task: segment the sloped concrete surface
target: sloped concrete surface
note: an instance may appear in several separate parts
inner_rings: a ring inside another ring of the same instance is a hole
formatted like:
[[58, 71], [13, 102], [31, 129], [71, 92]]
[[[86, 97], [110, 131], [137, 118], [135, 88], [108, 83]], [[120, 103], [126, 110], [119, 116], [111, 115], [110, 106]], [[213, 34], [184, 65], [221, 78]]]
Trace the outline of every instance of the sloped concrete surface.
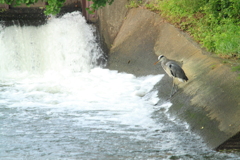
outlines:
[[[240, 132], [240, 81], [236, 72], [232, 72], [229, 64], [224, 63], [222, 59], [213, 56], [201, 49], [191, 38], [163, 20], [159, 15], [142, 8], [131, 9], [112, 14], [111, 13], [116, 11], [115, 7], [125, 7], [126, 1], [117, 1], [115, 5], [103, 9], [99, 15], [100, 31], [105, 40], [105, 42], [109, 48], [109, 53], [108, 68], [111, 69], [134, 74], [137, 76], [142, 76], [152, 74], [165, 74], [160, 65], [153, 65], [159, 55], [164, 55], [169, 58], [177, 61], [181, 64], [189, 79], [187, 83], [178, 84], [179, 90], [170, 100], [169, 96], [171, 90], [172, 80], [166, 75], [156, 87], [159, 89], [159, 97], [164, 100], [168, 100], [172, 102], [173, 104], [169, 112], [183, 121], [188, 122], [192, 130], [202, 136], [205, 141], [211, 148], [215, 149], [220, 146], [226, 144], [229, 139]], [[110, 24], [115, 18], [117, 22], [115, 23], [116, 31], [113, 32]], [[119, 20], [119, 14], [124, 14], [124, 20]], [[239, 148], [240, 146], [235, 146], [235, 148]]]

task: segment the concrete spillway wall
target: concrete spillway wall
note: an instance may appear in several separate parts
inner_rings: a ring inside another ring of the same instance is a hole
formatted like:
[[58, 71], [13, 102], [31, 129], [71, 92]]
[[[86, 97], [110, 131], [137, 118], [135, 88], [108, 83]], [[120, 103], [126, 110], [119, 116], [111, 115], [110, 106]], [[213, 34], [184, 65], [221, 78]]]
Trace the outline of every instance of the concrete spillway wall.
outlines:
[[187, 35], [168, 23], [157, 14], [142, 8], [129, 9], [124, 6], [129, 2], [126, 0], [115, 0], [111, 6], [107, 6], [98, 11], [98, 23], [101, 36], [106, 47], [109, 52], [108, 68], [141, 76], [152, 74], [165, 74], [160, 65], [153, 65], [159, 55], [165, 55], [166, 57], [180, 62], [189, 79], [187, 83], [178, 84], [178, 92], [170, 99], [168, 99], [171, 90], [172, 80], [166, 75], [156, 87], [159, 89], [159, 96], [163, 101], [168, 100], [173, 104], [169, 111], [172, 114], [183, 121], [188, 122], [192, 131], [201, 135], [207, 144], [214, 149], [225, 149], [223, 148], [233, 149], [240, 148], [240, 81], [237, 73], [232, 71], [229, 63], [224, 63], [224, 60], [216, 57], [206, 52]]

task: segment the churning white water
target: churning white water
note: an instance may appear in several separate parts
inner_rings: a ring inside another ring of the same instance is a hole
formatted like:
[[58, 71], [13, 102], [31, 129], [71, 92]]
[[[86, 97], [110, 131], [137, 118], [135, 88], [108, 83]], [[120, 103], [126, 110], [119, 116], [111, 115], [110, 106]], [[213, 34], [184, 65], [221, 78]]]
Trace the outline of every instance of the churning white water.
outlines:
[[154, 85], [160, 81], [163, 75], [151, 75], [144, 77], [136, 77], [130, 74], [120, 73], [103, 68], [104, 63], [99, 63], [105, 58], [95, 39], [93, 27], [89, 26], [79, 12], [74, 12], [59, 18], [51, 18], [46, 25], [38, 27], [22, 27], [14, 26], [8, 27], [0, 26], [0, 128], [0, 159], [77, 159], [205, 159], [237, 159], [235, 155], [220, 154], [208, 149], [199, 137], [190, 133], [185, 126], [169, 119], [166, 113], [171, 104], [167, 102], [162, 105], [157, 105], [159, 99], [157, 95], [158, 91], [154, 89]]

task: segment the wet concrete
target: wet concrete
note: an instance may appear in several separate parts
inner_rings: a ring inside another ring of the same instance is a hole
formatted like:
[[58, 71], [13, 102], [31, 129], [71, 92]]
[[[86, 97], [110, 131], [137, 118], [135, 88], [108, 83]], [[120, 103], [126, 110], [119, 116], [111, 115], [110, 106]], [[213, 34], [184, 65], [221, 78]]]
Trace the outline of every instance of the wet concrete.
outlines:
[[[108, 47], [109, 53], [108, 68], [111, 69], [134, 74], [137, 76], [142, 76], [152, 74], [165, 74], [160, 65], [153, 65], [159, 55], [163, 54], [168, 58], [173, 59], [180, 62], [189, 79], [187, 83], [178, 84], [179, 91], [170, 99], [169, 96], [171, 90], [172, 80], [166, 75], [156, 87], [159, 89], [159, 96], [162, 100], [170, 100], [173, 104], [169, 112], [180, 119], [189, 123], [192, 131], [199, 134], [211, 148], [216, 149], [217, 147], [228, 148], [224, 144], [240, 131], [240, 83], [237, 72], [232, 72], [230, 63], [225, 63], [224, 60], [214, 56], [204, 50], [186, 34], [166, 22], [157, 14], [142, 8], [126, 9], [127, 1], [116, 0], [113, 4], [98, 11], [99, 19], [99, 29], [106, 47]], [[235, 148], [239, 148], [239, 145], [235, 145]]]

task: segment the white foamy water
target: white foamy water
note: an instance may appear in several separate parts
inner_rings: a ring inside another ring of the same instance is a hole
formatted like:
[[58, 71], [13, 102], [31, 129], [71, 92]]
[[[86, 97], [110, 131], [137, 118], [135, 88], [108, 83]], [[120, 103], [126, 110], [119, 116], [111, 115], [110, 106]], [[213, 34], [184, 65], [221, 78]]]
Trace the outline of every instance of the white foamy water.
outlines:
[[44, 108], [53, 109], [53, 112], [64, 112], [68, 110], [75, 111], [108, 111], [115, 112], [117, 115], [105, 116], [100, 116], [88, 117], [88, 115], [84, 118], [90, 118], [91, 122], [86, 122], [87, 124], [95, 121], [115, 121], [118, 123], [137, 126], [138, 125], [148, 127], [156, 125], [150, 117], [153, 110], [151, 106], [158, 103], [157, 92], [149, 94], [155, 84], [161, 79], [162, 75], [156, 76], [149, 76], [142, 78], [137, 78], [130, 74], [120, 74], [115, 71], [99, 68], [93, 68], [90, 72], [76, 73], [68, 75], [57, 75], [54, 73], [44, 75], [40, 77], [33, 77], [22, 79], [18, 81], [8, 82], [3, 83], [1, 95], [3, 104], [7, 104], [8, 108]]
[[27, 73], [28, 74], [39, 74], [49, 72], [51, 71], [64, 74], [67, 72], [89, 72], [91, 68], [96, 65], [97, 59], [101, 56], [99, 48], [98, 48], [93, 35], [93, 30], [77, 12], [71, 14], [67, 14], [60, 19], [51, 18], [46, 25], [38, 27], [20, 27], [14, 26], [5, 28], [1, 27], [0, 37], [1, 41], [0, 46], [1, 50], [0, 69], [1, 77], [12, 77], [16, 76], [19, 80], [19, 74]]
[[203, 159], [208, 158], [215, 159], [236, 159], [236, 155], [219, 154], [208, 149], [198, 136], [194, 135], [187, 130], [186, 126], [169, 119], [166, 113], [172, 103], [166, 102], [162, 105], [158, 105], [158, 91], [153, 86], [161, 80], [164, 75], [151, 75], [144, 77], [136, 77], [130, 74], [113, 71], [103, 68], [104, 56], [94, 37], [94, 29], [86, 23], [80, 13], [74, 12], [57, 19], [52, 17], [47, 24], [39, 27], [7, 27], [1, 26], [0, 39], [0, 122], [0, 159], [109, 159]]

